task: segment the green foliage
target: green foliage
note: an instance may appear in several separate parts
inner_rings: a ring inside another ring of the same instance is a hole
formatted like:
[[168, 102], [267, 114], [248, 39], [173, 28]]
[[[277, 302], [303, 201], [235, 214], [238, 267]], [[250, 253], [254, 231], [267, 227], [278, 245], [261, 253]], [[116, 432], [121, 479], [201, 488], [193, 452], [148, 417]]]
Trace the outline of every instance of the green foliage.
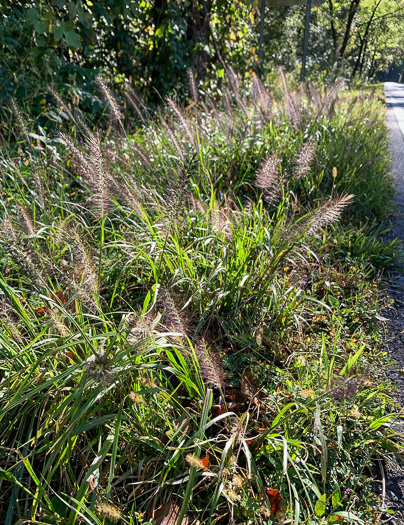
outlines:
[[[105, 92], [113, 128], [86, 132], [77, 106], [63, 117], [71, 133], [55, 142], [47, 127], [38, 130], [16, 117], [17, 151], [10, 147], [2, 160], [4, 165], [1, 261], [0, 438], [2, 459], [0, 513], [6, 525], [28, 519], [51, 523], [143, 523], [168, 513], [210, 524], [221, 522], [271, 523], [283, 517], [297, 523], [336, 522], [341, 516], [349, 522], [365, 523], [377, 519], [367, 477], [377, 458], [400, 450], [401, 438], [391, 429], [395, 419], [393, 394], [383, 374], [387, 356], [380, 349], [381, 327], [375, 322], [382, 305], [377, 286], [380, 272], [397, 259], [396, 245], [374, 237], [380, 233], [373, 220], [382, 221], [390, 211], [385, 127], [379, 103], [339, 94], [336, 86], [323, 94], [314, 87], [289, 91], [283, 73], [270, 94], [258, 80], [238, 90], [238, 78], [229, 70], [223, 101], [207, 96], [189, 102], [187, 111], [170, 98], [158, 117], [132, 132], [143, 108], [119, 116], [112, 93]], [[50, 104], [45, 113], [56, 120], [62, 115]], [[355, 191], [355, 205], [345, 194]]]

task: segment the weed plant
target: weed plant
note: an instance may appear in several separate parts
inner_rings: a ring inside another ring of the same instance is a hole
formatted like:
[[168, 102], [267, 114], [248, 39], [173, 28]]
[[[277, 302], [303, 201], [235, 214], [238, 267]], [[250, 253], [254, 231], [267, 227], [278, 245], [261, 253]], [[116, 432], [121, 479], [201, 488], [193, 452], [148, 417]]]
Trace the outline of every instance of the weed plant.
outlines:
[[61, 122], [58, 136], [43, 128], [33, 129], [13, 102], [10, 122], [4, 124], [17, 139], [2, 156], [0, 411], [0, 521], [6, 525], [29, 523], [67, 524], [148, 523], [254, 524], [377, 523], [385, 505], [372, 494], [370, 481], [377, 476], [381, 459], [392, 451], [400, 454], [402, 439], [391, 427], [398, 415], [394, 395], [383, 373], [388, 360], [381, 348], [380, 310], [387, 305], [380, 288], [382, 273], [397, 260], [397, 243], [382, 241], [383, 225], [391, 212], [386, 131], [380, 102], [346, 93], [340, 82], [325, 92], [309, 85], [290, 90], [281, 70], [278, 86], [270, 94], [258, 78], [244, 87], [229, 67], [220, 99], [199, 92], [190, 73], [192, 95], [187, 108], [180, 107], [172, 97], [154, 118], [130, 87], [119, 100], [102, 79], [97, 80], [110, 114], [96, 129], [81, 117], [77, 100], [70, 105], [53, 92], [55, 106], [48, 116]]

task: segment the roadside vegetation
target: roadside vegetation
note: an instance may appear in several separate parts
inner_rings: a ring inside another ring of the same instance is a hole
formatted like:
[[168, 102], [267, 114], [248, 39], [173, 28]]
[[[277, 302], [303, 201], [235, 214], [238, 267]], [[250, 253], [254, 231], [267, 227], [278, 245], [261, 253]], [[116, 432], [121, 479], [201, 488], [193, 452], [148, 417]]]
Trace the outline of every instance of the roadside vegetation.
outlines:
[[388, 304], [380, 278], [397, 261], [397, 243], [383, 240], [384, 225], [391, 212], [391, 189], [384, 111], [378, 99], [346, 90], [341, 82], [322, 90], [313, 85], [289, 89], [283, 70], [270, 92], [255, 75], [251, 84], [242, 85], [230, 67], [218, 98], [199, 92], [190, 72], [190, 99], [184, 108], [171, 97], [154, 116], [130, 87], [119, 100], [101, 78], [97, 85], [109, 109], [96, 127], [79, 110], [79, 97], [64, 101], [52, 89], [44, 127], [29, 123], [12, 101], [2, 153], [0, 416], [0, 523], [97, 524], [254, 523], [377, 523], [384, 511], [382, 498], [371, 493], [380, 477], [380, 462], [388, 453], [401, 451], [402, 438], [390, 427], [398, 415], [394, 392], [383, 374], [389, 360], [381, 348], [384, 333], [380, 313]]

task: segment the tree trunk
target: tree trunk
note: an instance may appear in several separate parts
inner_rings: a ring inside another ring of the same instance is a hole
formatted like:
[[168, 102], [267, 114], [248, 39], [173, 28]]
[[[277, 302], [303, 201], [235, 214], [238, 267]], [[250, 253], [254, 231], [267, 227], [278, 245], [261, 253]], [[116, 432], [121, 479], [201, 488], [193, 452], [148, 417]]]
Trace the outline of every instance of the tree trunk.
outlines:
[[376, 51], [376, 47], [375, 49], [371, 60], [371, 63], [368, 75], [368, 80], [369, 80], [373, 77], [374, 73], [374, 67]]
[[350, 36], [351, 29], [354, 18], [360, 3], [360, 0], [351, 0], [349, 8], [347, 22], [342, 44], [339, 53], [339, 57], [341, 62], [344, 57]]
[[366, 56], [367, 47], [368, 43], [368, 41], [367, 39], [363, 50], [361, 63], [359, 71], [359, 78], [363, 77], [362, 76], [364, 64]]
[[374, 7], [374, 8], [368, 21], [365, 30], [363, 38], [361, 38], [361, 42], [357, 58], [352, 75], [353, 80], [359, 67], [361, 63], [362, 56], [363, 56], [367, 46], [369, 31], [377, 10], [380, 5], [382, 0], [378, 0]]
[[334, 49], [334, 56], [336, 56], [337, 52], [337, 35], [334, 23], [334, 15], [333, 0], [329, 0], [329, 9], [331, 21], [330, 20], [330, 25], [331, 33]]

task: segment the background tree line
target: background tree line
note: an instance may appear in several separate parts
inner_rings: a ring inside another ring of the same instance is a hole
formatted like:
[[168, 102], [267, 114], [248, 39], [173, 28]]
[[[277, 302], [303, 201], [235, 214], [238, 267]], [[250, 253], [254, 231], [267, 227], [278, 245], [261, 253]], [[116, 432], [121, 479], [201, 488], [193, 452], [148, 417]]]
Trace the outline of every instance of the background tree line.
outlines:
[[[155, 103], [174, 90], [180, 91], [186, 80], [186, 70], [193, 67], [200, 82], [205, 82], [207, 88], [215, 89], [215, 82], [224, 75], [223, 63], [229, 63], [244, 78], [256, 71], [266, 78], [280, 64], [298, 77], [301, 64], [306, 8], [302, 6], [279, 8], [266, 7], [263, 40], [263, 62], [258, 61], [262, 5], [258, 0], [86, 0], [31, 0], [0, 1], [0, 97], [5, 103], [11, 95], [23, 104], [28, 101], [36, 112], [42, 111], [46, 84], [55, 84], [60, 91], [72, 87], [90, 111], [98, 111], [97, 99], [92, 93], [92, 80], [101, 71], [118, 84], [129, 78], [150, 102]], [[350, 79], [370, 79], [387, 73], [398, 79], [404, 68], [404, 0], [326, 0], [322, 5], [313, 8], [308, 63], [308, 79], [325, 77], [331, 81], [340, 76]], [[206, 83], [207, 78], [216, 80]]]

